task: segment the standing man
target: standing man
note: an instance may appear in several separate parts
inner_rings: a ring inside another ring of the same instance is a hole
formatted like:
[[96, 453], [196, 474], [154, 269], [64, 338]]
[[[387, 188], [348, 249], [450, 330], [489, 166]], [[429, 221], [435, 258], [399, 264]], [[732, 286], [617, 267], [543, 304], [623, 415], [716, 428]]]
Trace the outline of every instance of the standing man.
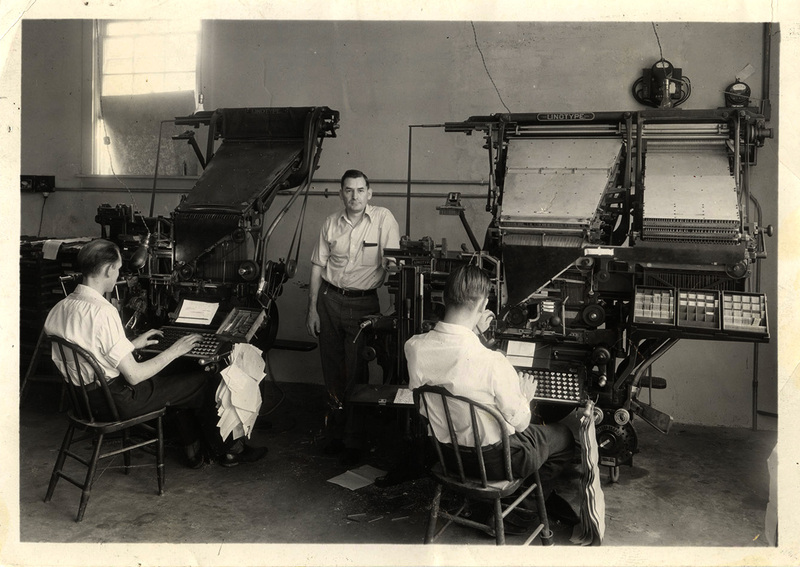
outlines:
[[356, 464], [361, 458], [362, 434], [345, 404], [348, 395], [355, 384], [368, 382], [367, 361], [360, 357], [364, 337], [358, 333], [363, 318], [381, 312], [376, 289], [383, 284], [386, 275], [387, 259], [382, 255], [385, 248], [399, 248], [399, 225], [389, 209], [368, 204], [373, 195], [367, 177], [362, 171], [351, 169], [342, 174], [340, 195], [345, 208], [325, 218], [311, 258], [312, 266], [309, 290], [307, 329], [310, 335], [318, 337], [323, 375], [329, 398], [330, 409], [326, 421], [327, 453], [332, 454], [344, 451], [342, 458], [344, 464]]

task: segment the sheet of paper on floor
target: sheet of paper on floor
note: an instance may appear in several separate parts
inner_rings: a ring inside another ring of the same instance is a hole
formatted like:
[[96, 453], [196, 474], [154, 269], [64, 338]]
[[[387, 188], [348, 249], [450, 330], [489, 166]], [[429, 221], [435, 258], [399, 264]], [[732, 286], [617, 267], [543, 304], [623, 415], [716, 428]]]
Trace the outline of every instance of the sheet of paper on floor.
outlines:
[[385, 475], [387, 472], [368, 465], [363, 465], [355, 469], [349, 470], [328, 480], [330, 482], [354, 491], [374, 483], [375, 479]]

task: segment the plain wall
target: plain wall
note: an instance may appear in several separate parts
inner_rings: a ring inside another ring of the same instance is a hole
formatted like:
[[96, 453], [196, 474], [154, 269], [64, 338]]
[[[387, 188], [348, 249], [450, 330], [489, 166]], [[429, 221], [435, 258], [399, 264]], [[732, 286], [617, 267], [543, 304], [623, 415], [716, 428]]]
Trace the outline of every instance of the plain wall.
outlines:
[[[641, 108], [629, 93], [634, 80], [660, 57], [651, 23], [504, 23], [470, 22], [334, 22], [210, 21], [205, 24], [201, 75], [205, 108], [263, 106], [328, 106], [342, 113], [337, 138], [326, 139], [312, 190], [335, 193], [342, 170], [353, 167], [365, 170], [372, 180], [373, 202], [391, 208], [405, 233], [409, 125], [435, 125], [498, 112], [635, 110]], [[100, 235], [93, 218], [99, 204], [130, 203], [146, 214], [151, 202], [146, 180], [107, 180], [99, 189], [81, 190], [85, 144], [83, 137], [86, 40], [83, 21], [24, 21], [22, 41], [22, 174], [56, 174], [58, 190], [44, 204], [40, 195], [22, 194], [21, 233], [53, 236]], [[654, 392], [654, 403], [678, 422], [750, 427], [754, 355], [752, 344], [682, 341], [654, 365], [654, 374], [668, 379], [668, 389]], [[412, 178], [439, 182], [413, 185], [411, 238], [430, 236], [439, 243], [444, 237], [451, 249], [468, 240], [456, 216], [438, 216], [435, 208], [449, 190], [462, 191], [469, 221], [480, 241], [491, 216], [484, 209], [488, 162], [481, 137], [446, 133], [440, 128], [413, 128]], [[753, 72], [746, 79], [755, 100], [762, 98], [762, 24], [665, 23], [656, 25], [664, 56], [692, 80], [692, 96], [680, 108], [715, 108], [723, 105], [723, 91], [749, 63]], [[309, 340], [304, 325], [311, 248], [322, 219], [341, 205], [337, 198], [311, 195], [306, 216], [298, 272], [279, 299], [281, 339]], [[765, 223], [777, 223], [777, 137], [761, 149], [751, 183], [763, 207]], [[273, 350], [269, 358], [277, 380], [322, 382], [318, 354]], [[759, 347], [759, 408], [776, 413], [776, 339]], [[763, 264], [762, 290], [768, 294], [771, 333], [776, 334], [776, 239], [767, 242], [773, 253]], [[292, 208], [270, 242], [271, 257], [285, 259], [300, 209]], [[154, 212], [166, 216], [178, 203], [179, 191], [158, 191]], [[772, 126], [777, 127], [777, 65], [771, 76]], [[775, 420], [759, 416], [759, 427], [775, 428]], [[194, 179], [177, 179], [177, 186], [188, 192]], [[271, 212], [279, 210], [288, 198], [278, 197]], [[388, 294], [381, 293], [384, 312], [390, 308]], [[777, 41], [772, 54], [777, 61]]]

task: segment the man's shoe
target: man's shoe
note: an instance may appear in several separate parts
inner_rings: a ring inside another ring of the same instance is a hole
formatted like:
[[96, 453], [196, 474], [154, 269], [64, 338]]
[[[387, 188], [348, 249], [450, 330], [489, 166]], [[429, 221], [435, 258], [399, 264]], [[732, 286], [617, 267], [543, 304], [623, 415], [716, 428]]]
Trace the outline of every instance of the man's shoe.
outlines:
[[504, 520], [504, 533], [507, 535], [525, 535], [529, 533], [531, 529], [530, 525], [525, 526], [521, 526], [509, 521], [508, 515]]
[[[483, 502], [472, 502], [472, 508], [466, 517], [471, 520], [491, 527], [490, 533], [484, 531], [482, 532], [493, 538], [495, 537], [494, 528], [494, 514], [492, 505]], [[504, 518], [504, 533], [507, 535], [524, 535], [530, 532], [531, 523], [512, 517], [513, 511]]]
[[552, 492], [545, 502], [546, 510], [549, 518], [560, 522], [568, 526], [574, 526], [580, 523], [580, 519], [571, 506], [566, 500], [555, 492]]
[[199, 469], [203, 466], [205, 462], [205, 458], [203, 452], [198, 452], [192, 457], [187, 457], [186, 460], [187, 467], [191, 469]]
[[[530, 532], [531, 525], [518, 525], [509, 520], [509, 516], [506, 516], [503, 521], [504, 531], [505, 535], [524, 535]], [[494, 520], [493, 513], [480, 519], [470, 518], [491, 527], [490, 532], [483, 531], [481, 532], [495, 539]]]
[[516, 509], [507, 514], [504, 520], [506, 525], [511, 524], [519, 528], [527, 530], [539, 523], [538, 514], [533, 514], [523, 513]]
[[220, 464], [225, 467], [231, 467], [236, 466], [241, 463], [249, 463], [258, 461], [268, 453], [268, 449], [265, 447], [252, 447], [248, 445], [245, 445], [243, 450], [237, 453], [226, 453], [221, 459]]
[[520, 507], [520, 505], [510, 512], [507, 517], [512, 515], [517, 518], [521, 521], [529, 523], [533, 523], [539, 520], [538, 511]]

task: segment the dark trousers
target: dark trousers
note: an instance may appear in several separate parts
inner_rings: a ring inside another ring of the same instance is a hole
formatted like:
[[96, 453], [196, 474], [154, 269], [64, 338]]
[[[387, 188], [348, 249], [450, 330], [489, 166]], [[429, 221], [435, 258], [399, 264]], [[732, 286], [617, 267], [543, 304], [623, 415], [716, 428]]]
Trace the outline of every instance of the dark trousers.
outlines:
[[[109, 386], [118, 411], [122, 419], [133, 417], [165, 407], [173, 414], [181, 443], [185, 446], [202, 439], [210, 453], [214, 455], [223, 455], [234, 441], [230, 438], [223, 443], [216, 425], [218, 420], [215, 397], [216, 390], [221, 380], [219, 373], [195, 372], [167, 375], [158, 375], [134, 385], [129, 384], [122, 376], [117, 377]], [[106, 410], [100, 389], [90, 393], [90, 401], [101, 419], [109, 419], [102, 415]], [[92, 399], [92, 394], [96, 394], [96, 399]]]
[[538, 469], [545, 499], [552, 490], [554, 481], [573, 460], [575, 453], [575, 443], [572, 431], [565, 425], [561, 423], [553, 423], [546, 425], [531, 424], [524, 431], [516, 433], [510, 437], [512, 471], [518, 476], [526, 478]]
[[365, 343], [363, 333], [354, 341], [359, 331], [361, 320], [366, 316], [379, 313], [379, 301], [376, 293], [362, 297], [346, 297], [330, 289], [323, 283], [318, 297], [317, 308], [320, 319], [319, 344], [323, 377], [329, 396], [330, 411], [327, 418], [326, 435], [329, 439], [341, 439], [346, 447], [360, 447], [363, 442], [363, 432], [357, 416], [345, 402], [354, 385], [368, 383], [368, 362], [360, 355]]
[[[574, 458], [575, 443], [572, 431], [561, 422], [545, 425], [531, 424], [523, 431], [509, 436], [511, 459], [511, 468], [515, 478], [527, 478], [538, 470], [545, 499], [552, 490], [554, 481]], [[488, 480], [501, 480], [506, 478], [502, 448], [493, 446], [482, 451]], [[462, 450], [462, 460], [467, 475], [478, 477], [478, 462], [474, 450]], [[454, 456], [445, 452], [446, 458], [454, 464]]]

